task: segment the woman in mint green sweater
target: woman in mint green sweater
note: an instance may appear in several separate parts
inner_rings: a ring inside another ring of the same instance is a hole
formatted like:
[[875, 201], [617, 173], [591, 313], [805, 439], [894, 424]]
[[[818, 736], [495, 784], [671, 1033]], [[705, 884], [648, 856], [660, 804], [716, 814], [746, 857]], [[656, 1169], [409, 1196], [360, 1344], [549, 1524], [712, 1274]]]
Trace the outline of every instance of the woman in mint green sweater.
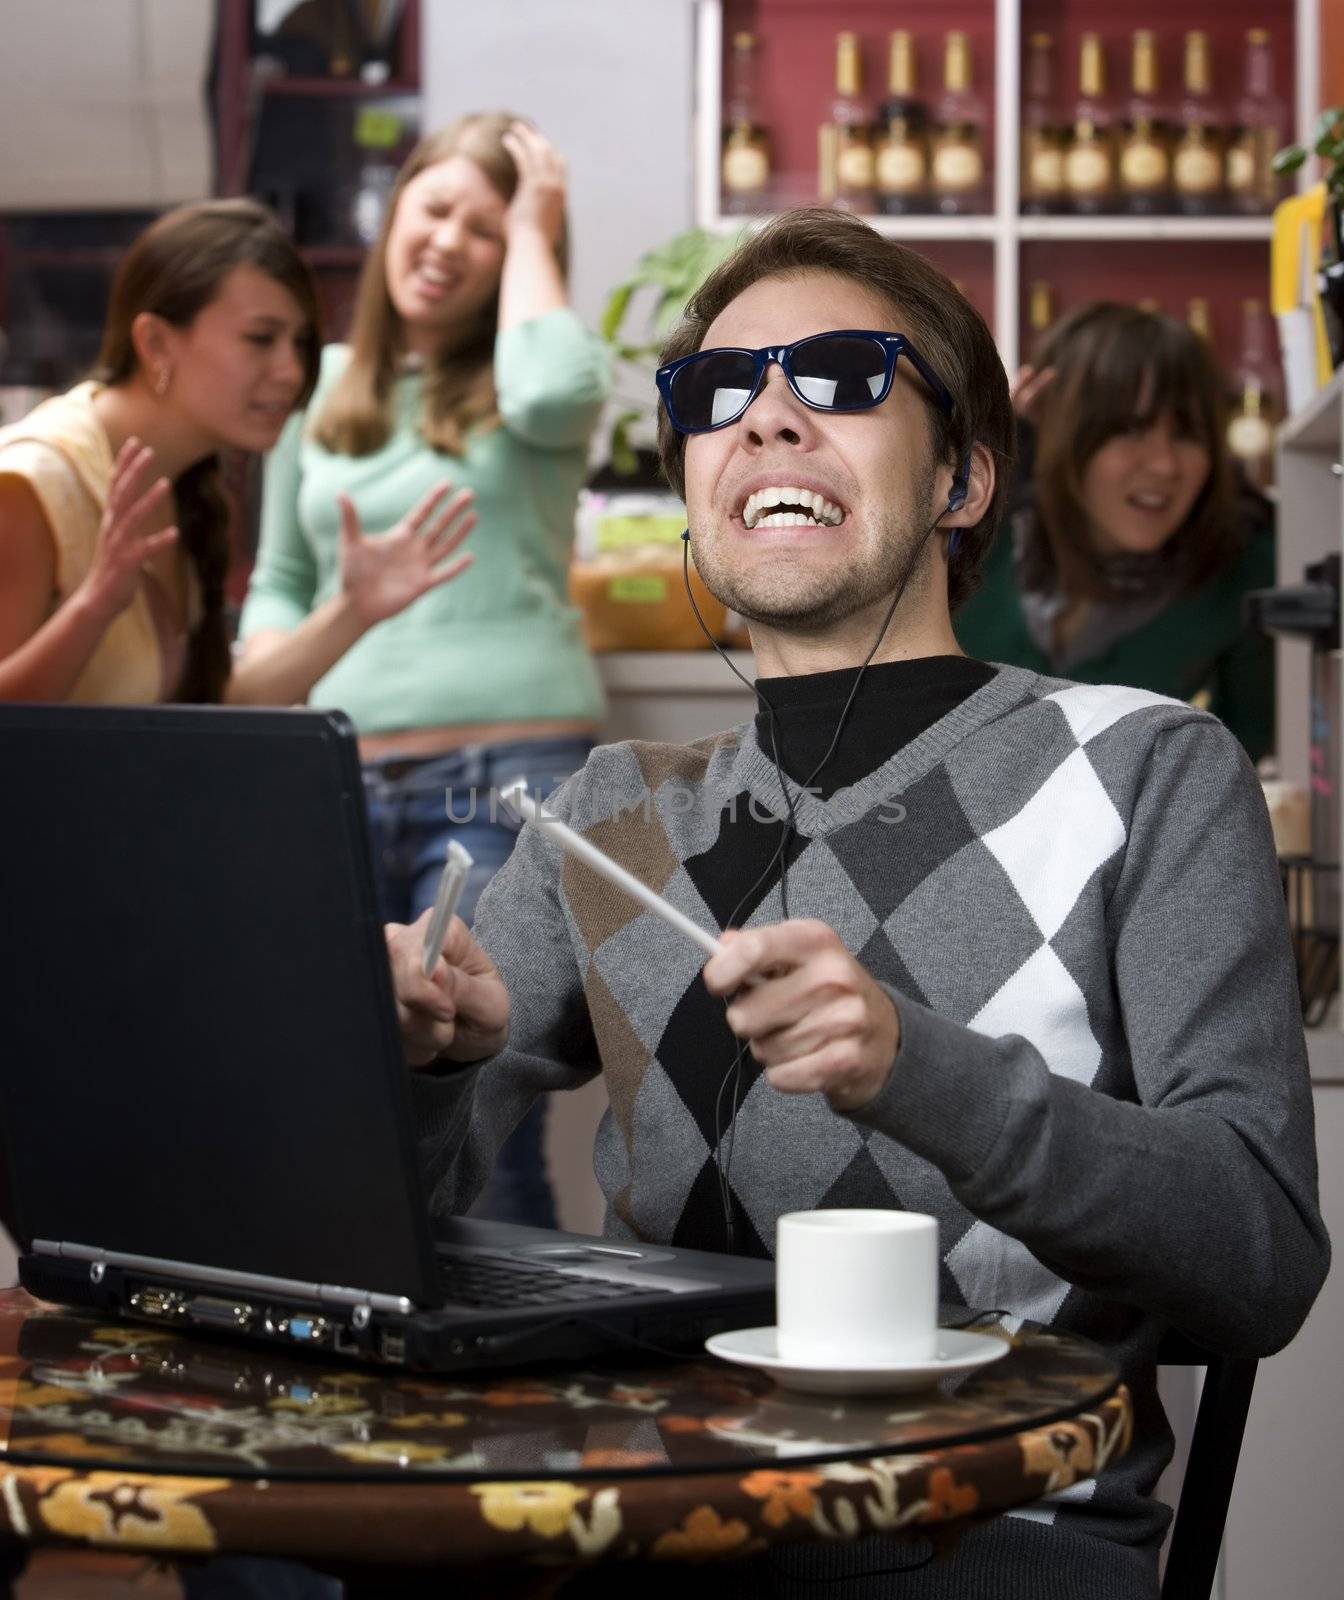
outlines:
[[1202, 339], [1174, 320], [1124, 305], [1097, 302], [1065, 318], [1048, 336], [1037, 357], [1041, 376], [1053, 372], [1032, 407], [1033, 425], [1020, 420], [1020, 479], [1006, 523], [983, 568], [983, 584], [955, 616], [956, 634], [968, 654], [1088, 682], [1125, 684], [1209, 706], [1257, 760], [1273, 747], [1273, 643], [1243, 620], [1244, 595], [1275, 583], [1273, 520], [1269, 502], [1235, 478], [1225, 445], [1225, 414], [1218, 373]]
[[[344, 708], [357, 727], [385, 921], [409, 923], [432, 903], [450, 836], [463, 842], [476, 861], [459, 909], [469, 922], [483, 884], [507, 857], [516, 836], [492, 799], [507, 780], [521, 775], [544, 794], [585, 761], [604, 712], [601, 684], [567, 597], [567, 571], [588, 440], [608, 387], [603, 348], [567, 305], [564, 161], [535, 129], [505, 113], [471, 115], [420, 142], [400, 172], [381, 232], [360, 276], [349, 346], [328, 347], [308, 412], [289, 424], [267, 464], [258, 556], [240, 625], [244, 659], [260, 670], [280, 639], [316, 610], [348, 632], [345, 653], [309, 694], [310, 703]], [[462, 575], [369, 628], [331, 606], [339, 587], [342, 525], [386, 530], [445, 479], [474, 502], [473, 560]], [[487, 1214], [553, 1226], [538, 1116], [507, 1145], [482, 1209]], [[297, 696], [278, 671], [265, 698], [286, 703]]]

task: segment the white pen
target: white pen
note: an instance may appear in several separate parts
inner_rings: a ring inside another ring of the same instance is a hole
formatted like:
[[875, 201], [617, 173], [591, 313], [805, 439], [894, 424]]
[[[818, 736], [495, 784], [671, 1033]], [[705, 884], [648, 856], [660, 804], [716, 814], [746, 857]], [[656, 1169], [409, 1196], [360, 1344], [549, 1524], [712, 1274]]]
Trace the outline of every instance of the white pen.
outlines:
[[438, 961], [450, 920], [459, 902], [473, 859], [469, 852], [457, 841], [450, 841], [447, 847], [447, 856], [440, 880], [433, 912], [425, 934], [422, 958], [422, 972], [428, 978]]
[[566, 825], [543, 811], [538, 803], [528, 794], [526, 779], [519, 779], [505, 786], [500, 792], [500, 799], [518, 814], [536, 823], [547, 832], [554, 835], [563, 847], [632, 897], [653, 911], [712, 956], [728, 948], [663, 898]]

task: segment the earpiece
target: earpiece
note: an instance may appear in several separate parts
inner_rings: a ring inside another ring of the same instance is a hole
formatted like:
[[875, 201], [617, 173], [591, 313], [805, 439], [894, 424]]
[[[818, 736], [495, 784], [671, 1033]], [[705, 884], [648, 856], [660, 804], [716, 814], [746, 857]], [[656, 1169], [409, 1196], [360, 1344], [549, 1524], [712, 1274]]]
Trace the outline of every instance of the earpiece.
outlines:
[[689, 541], [689, 529], [687, 526], [683, 531], [680, 537], [684, 541], [688, 543]]
[[971, 462], [971, 454], [968, 450], [958, 466], [951, 482], [948, 499], [944, 514], [952, 512], [960, 508], [967, 500]]
[[[943, 515], [956, 511], [965, 503], [968, 494], [971, 454], [968, 450], [957, 467], [951, 482], [947, 503]], [[960, 528], [950, 530], [947, 547], [947, 561], [951, 561], [955, 555], [959, 544]]]

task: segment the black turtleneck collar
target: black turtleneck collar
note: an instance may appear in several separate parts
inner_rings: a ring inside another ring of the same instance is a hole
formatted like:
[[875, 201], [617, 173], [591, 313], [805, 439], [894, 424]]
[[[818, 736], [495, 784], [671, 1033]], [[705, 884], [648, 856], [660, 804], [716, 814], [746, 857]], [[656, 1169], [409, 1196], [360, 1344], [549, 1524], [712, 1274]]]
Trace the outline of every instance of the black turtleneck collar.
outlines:
[[[862, 779], [996, 676], [994, 666], [962, 656], [937, 656], [871, 665], [866, 669], [833, 755], [818, 774], [811, 776], [830, 746], [840, 716], [853, 688], [858, 668], [757, 680], [757, 687], [773, 709], [781, 763], [788, 776], [800, 785], [809, 782], [823, 800]], [[754, 721], [761, 750], [772, 755], [770, 717], [760, 708]]]

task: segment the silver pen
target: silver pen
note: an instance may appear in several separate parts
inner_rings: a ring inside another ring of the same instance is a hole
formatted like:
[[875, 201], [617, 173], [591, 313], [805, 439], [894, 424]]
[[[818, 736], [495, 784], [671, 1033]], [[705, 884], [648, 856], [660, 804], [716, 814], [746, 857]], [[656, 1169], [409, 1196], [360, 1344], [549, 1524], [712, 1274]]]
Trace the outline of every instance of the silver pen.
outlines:
[[449, 841], [447, 848], [447, 856], [438, 887], [434, 908], [425, 936], [422, 957], [422, 972], [427, 977], [432, 973], [438, 961], [450, 920], [460, 900], [474, 858], [458, 841]]

